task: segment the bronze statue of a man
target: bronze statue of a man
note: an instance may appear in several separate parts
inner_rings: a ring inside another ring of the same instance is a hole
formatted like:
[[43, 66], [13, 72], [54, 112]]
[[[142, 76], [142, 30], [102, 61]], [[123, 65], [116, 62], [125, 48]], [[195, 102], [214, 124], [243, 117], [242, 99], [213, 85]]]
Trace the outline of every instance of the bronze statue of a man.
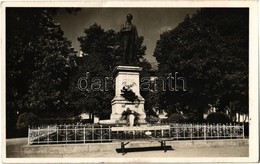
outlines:
[[136, 58], [136, 44], [138, 35], [136, 27], [131, 22], [133, 18], [132, 14], [128, 14], [126, 17], [127, 20], [125, 24], [123, 24], [121, 30], [120, 29], [121, 37], [121, 46], [123, 50], [123, 60], [124, 64], [131, 64], [133, 63], [135, 58]]

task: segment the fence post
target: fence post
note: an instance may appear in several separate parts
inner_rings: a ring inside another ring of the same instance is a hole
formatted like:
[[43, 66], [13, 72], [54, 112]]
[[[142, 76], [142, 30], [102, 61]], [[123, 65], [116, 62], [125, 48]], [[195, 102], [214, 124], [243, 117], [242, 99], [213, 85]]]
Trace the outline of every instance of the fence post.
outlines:
[[58, 142], [58, 135], [59, 127], [58, 126], [56, 127], [57, 131], [57, 144]]
[[171, 136], [171, 128], [169, 128], [169, 139]]
[[206, 125], [205, 123], [203, 127], [204, 131], [204, 140], [206, 140]]
[[183, 132], [184, 138], [185, 140], [185, 137], [186, 125], [184, 125]]
[[66, 141], [66, 145], [67, 143], [67, 124], [65, 127], [65, 134], [66, 136], [65, 135]]
[[197, 138], [201, 137], [200, 136], [199, 131], [199, 124], [196, 125], [197, 133]]
[[75, 144], [76, 142], [76, 138], [77, 134], [76, 136], [77, 128], [75, 125]]
[[85, 144], [85, 127], [84, 125], [83, 132], [83, 136], [84, 142]]
[[49, 126], [48, 124], [47, 131], [47, 144], [49, 144]]
[[244, 129], [244, 125], [243, 123], [242, 127], [243, 139], [245, 138]]
[[[119, 132], [117, 130], [116, 134], [117, 132], [117, 136], [116, 139], [119, 139]], [[118, 123], [117, 126], [118, 128]]]
[[102, 125], [100, 125], [101, 129], [101, 142], [102, 144], [102, 139], [103, 137], [102, 138], [103, 132], [102, 134], [103, 129], [102, 131]]
[[124, 139], [126, 140], [126, 131], [124, 131], [124, 136], [125, 138]]
[[213, 125], [211, 123], [210, 128], [210, 136], [211, 134], [210, 138], [212, 138], [213, 134], [212, 133], [213, 129]]
[[226, 137], [229, 138], [230, 136], [229, 128], [229, 124], [227, 123], [226, 123], [225, 128], [225, 130], [227, 133]]
[[179, 129], [178, 128], [180, 127], [176, 126], [176, 137], [178, 141], [178, 135]]
[[30, 126], [28, 126], [28, 145], [30, 145]]
[[111, 141], [111, 129], [109, 125], [109, 141]]
[[94, 125], [92, 125], [92, 142], [94, 142]]
[[217, 123], [217, 137], [219, 140], [219, 127]]
[[191, 135], [191, 139], [192, 141], [193, 133], [193, 124], [192, 123], [190, 127], [191, 129], [190, 131]]
[[40, 135], [39, 137], [40, 133], [39, 135], [40, 127], [38, 126], [37, 136], [38, 138], [38, 143], [39, 145], [39, 141]]
[[233, 129], [234, 125], [233, 127], [232, 123], [230, 123], [230, 127], [229, 125], [231, 140], [233, 135], [232, 132], [233, 134]]
[[224, 139], [225, 137], [225, 130], [226, 132], [225, 124], [223, 124], [223, 128], [222, 126], [223, 130], [224, 134], [223, 132], [224, 135]]
[[161, 136], [163, 139], [163, 130], [161, 130]]

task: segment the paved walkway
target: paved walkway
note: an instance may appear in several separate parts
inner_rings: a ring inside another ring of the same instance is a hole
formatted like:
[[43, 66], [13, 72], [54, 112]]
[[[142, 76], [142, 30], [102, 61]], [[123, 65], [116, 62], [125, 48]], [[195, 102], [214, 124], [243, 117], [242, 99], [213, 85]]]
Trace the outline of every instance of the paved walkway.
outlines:
[[235, 147], [225, 147], [219, 148], [221, 147], [213, 148], [202, 148], [182, 149], [169, 150], [165, 153], [164, 154], [163, 150], [154, 150], [140, 151], [138, 148], [130, 152], [129, 151], [124, 155], [115, 151], [108, 152], [88, 153], [89, 154], [82, 153], [78, 153], [66, 155], [65, 157], [116, 157], [122, 157], [126, 158], [131, 157], [248, 157], [249, 153], [248, 148], [248, 146], [239, 146]]
[[[121, 154], [118, 149], [115, 149], [108, 152], [97, 152], [91, 153], [79, 152], [67, 154], [61, 157], [79, 157], [83, 158], [92, 157], [118, 157], [122, 158], [135, 157], [186, 157], [248, 157], [249, 153], [249, 151], [248, 146], [240, 146], [230, 147], [224, 146], [226, 147], [221, 147], [199, 148], [178, 148], [170, 150], [169, 150], [165, 153], [161, 150], [155, 147], [149, 148], [129, 148], [127, 149], [127, 153], [124, 155]], [[9, 139], [6, 141], [7, 149], [7, 157], [15, 158], [16, 157], [25, 157], [19, 155], [19, 151], [21, 147], [27, 145], [27, 138], [21, 138], [19, 139]], [[49, 157], [43, 154], [43, 155], [36, 156], [39, 157]], [[26, 156], [29, 157], [31, 156]]]

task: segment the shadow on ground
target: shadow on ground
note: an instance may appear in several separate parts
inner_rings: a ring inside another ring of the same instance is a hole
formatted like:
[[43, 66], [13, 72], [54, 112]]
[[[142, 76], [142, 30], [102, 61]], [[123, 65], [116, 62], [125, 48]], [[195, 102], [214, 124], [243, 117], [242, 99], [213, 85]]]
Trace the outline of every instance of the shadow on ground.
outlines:
[[[159, 146], [154, 146], [156, 147], [148, 147], [132, 148], [125, 148], [125, 153], [132, 152], [137, 152], [152, 151], [160, 151], [158, 150], [164, 151], [164, 150], [163, 148]], [[173, 146], [166, 146], [166, 151], [171, 150], [175, 150], [171, 147]], [[122, 149], [121, 148], [117, 148], [116, 151], [118, 153], [122, 153]]]

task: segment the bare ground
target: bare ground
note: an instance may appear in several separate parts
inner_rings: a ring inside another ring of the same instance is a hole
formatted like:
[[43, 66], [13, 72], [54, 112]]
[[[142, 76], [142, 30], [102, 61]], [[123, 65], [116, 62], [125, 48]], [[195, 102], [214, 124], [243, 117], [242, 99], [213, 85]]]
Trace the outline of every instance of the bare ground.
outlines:
[[[249, 147], [247, 146], [239, 146], [231, 147], [225, 146], [227, 147], [221, 147], [199, 148], [175, 148], [177, 149], [172, 148], [168, 149], [166, 153], [162, 150], [160, 150], [160, 148], [153, 147], [137, 148], [130, 148], [126, 149], [127, 153], [124, 155], [122, 155], [121, 150], [117, 149], [112, 150], [108, 152], [98, 152], [88, 153], [84, 152], [70, 153], [65, 154], [61, 157], [79, 157], [83, 158], [92, 157], [118, 157], [122, 158], [135, 157], [248, 157], [249, 155]], [[14, 158], [25, 157], [25, 156], [23, 156], [19, 153], [22, 147], [23, 146], [27, 145], [27, 138], [20, 138], [16, 139], [10, 139], [6, 140], [6, 150], [7, 158]], [[36, 156], [39, 157], [49, 157], [43, 154], [43, 155]], [[31, 156], [27, 156], [26, 157], [30, 157]]]

